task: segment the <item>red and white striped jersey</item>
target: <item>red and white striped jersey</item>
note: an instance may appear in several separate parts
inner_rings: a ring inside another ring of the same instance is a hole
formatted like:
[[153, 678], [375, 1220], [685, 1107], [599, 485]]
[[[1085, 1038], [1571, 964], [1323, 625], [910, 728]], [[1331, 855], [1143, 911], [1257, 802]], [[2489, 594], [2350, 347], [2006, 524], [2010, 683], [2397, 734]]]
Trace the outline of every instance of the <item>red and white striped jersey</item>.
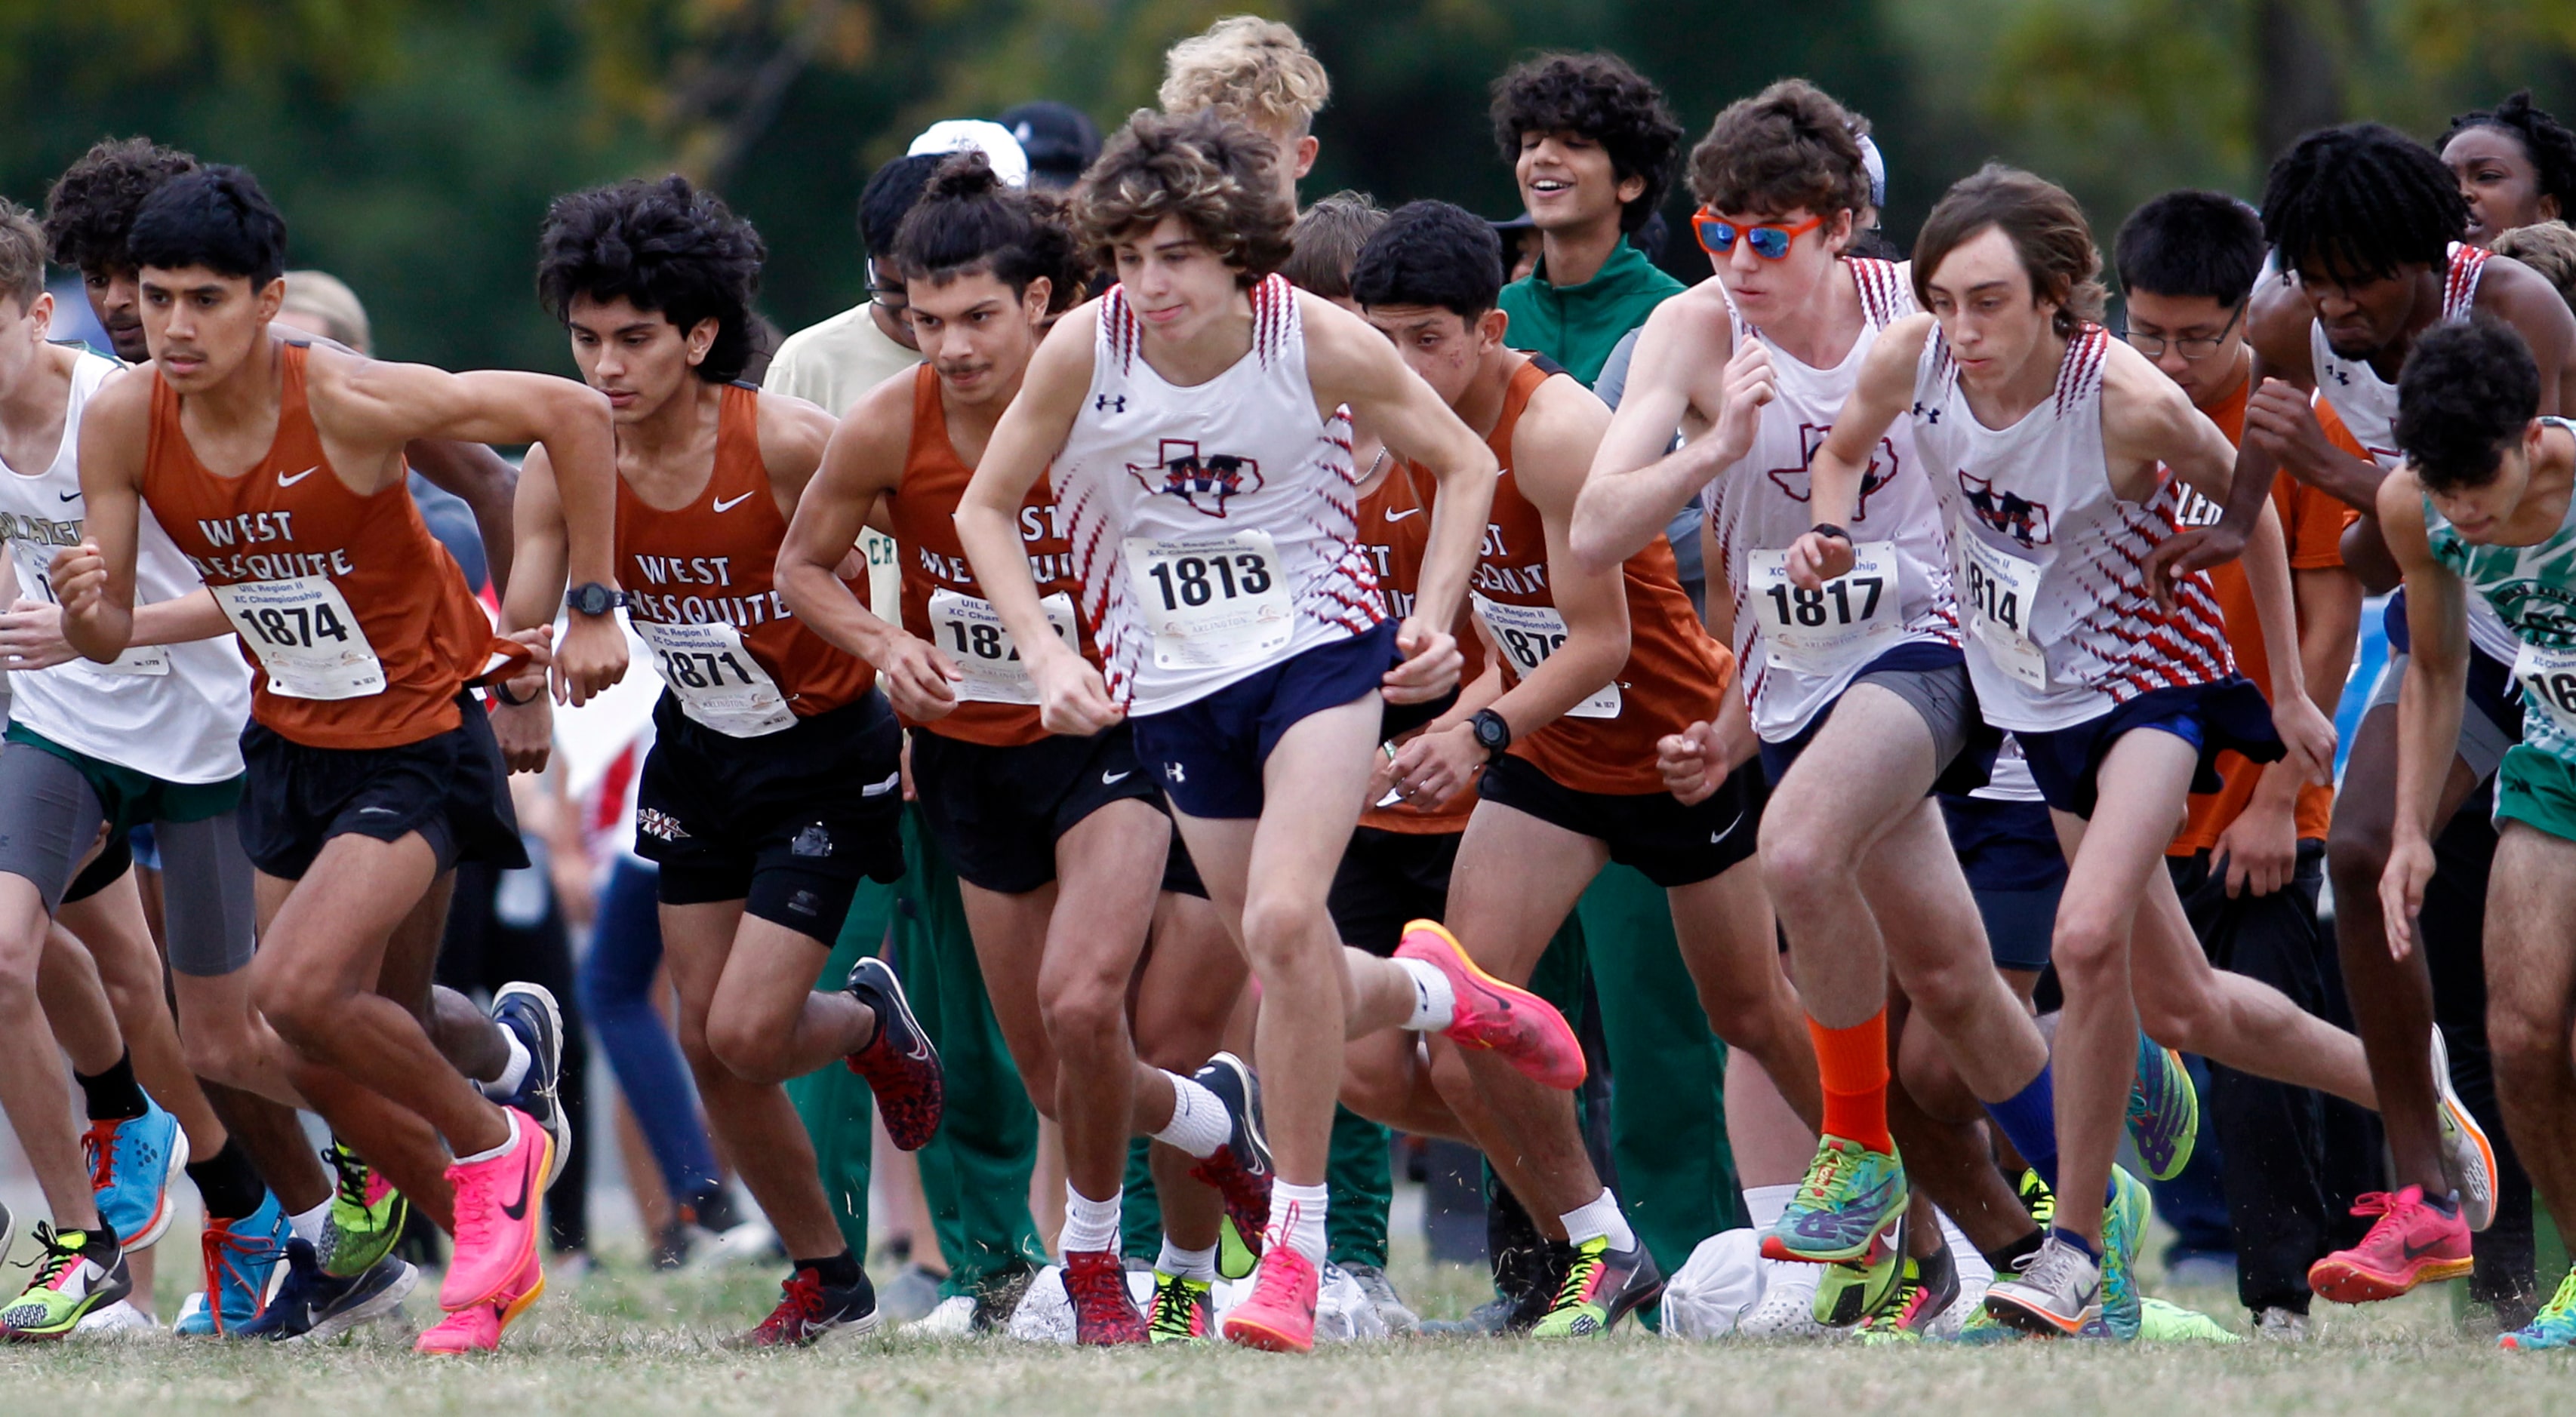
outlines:
[[2068, 339], [2054, 395], [2004, 430], [1982, 426], [1958, 386], [1956, 365], [1936, 328], [1919, 360], [1913, 417], [1915, 444], [1946, 511], [1963, 616], [1969, 624], [1967, 660], [1986, 721], [2006, 730], [2037, 732], [2078, 726], [2154, 689], [2214, 681], [2234, 673], [2222, 614], [2204, 574], [2180, 584], [2173, 611], [2158, 608], [2143, 568], [2150, 551], [2178, 530], [2184, 484], [2160, 467], [2158, 488], [2143, 504], [2121, 501], [2110, 486], [2102, 428], [2103, 369], [2109, 336], [2089, 323]]
[[1093, 377], [1072, 430], [1050, 471], [1083, 588], [1081, 610], [1100, 649], [1107, 688], [1136, 715], [1156, 713], [1191, 703], [1296, 653], [1366, 632], [1386, 615], [1369, 556], [1357, 537], [1357, 485], [1347, 412], [1321, 417], [1308, 375], [1297, 292], [1275, 274], [1253, 287], [1254, 346], [1240, 361], [1205, 383], [1183, 388], [1165, 381], [1142, 356], [1140, 323], [1117, 288], [1098, 302]]
[[[1856, 257], [1844, 263], [1861, 299], [1866, 325], [1844, 358], [1832, 368], [1813, 368], [1772, 347], [1776, 397], [1763, 407], [1748, 455], [1719, 473], [1701, 495], [1734, 600], [1733, 647], [1756, 729], [1766, 741], [1785, 742], [1804, 730], [1872, 659], [1901, 644], [1959, 644], [1959, 630], [1939, 503], [1918, 470], [1911, 423], [1900, 419], [1872, 451], [1848, 531], [1865, 556], [1844, 581], [1819, 595], [1789, 586], [1782, 567], [1785, 550], [1814, 525], [1808, 467], [1854, 388], [1869, 348], [1884, 327], [1917, 312], [1912, 292], [1896, 263]], [[1730, 308], [1736, 342], [1761, 333]]]

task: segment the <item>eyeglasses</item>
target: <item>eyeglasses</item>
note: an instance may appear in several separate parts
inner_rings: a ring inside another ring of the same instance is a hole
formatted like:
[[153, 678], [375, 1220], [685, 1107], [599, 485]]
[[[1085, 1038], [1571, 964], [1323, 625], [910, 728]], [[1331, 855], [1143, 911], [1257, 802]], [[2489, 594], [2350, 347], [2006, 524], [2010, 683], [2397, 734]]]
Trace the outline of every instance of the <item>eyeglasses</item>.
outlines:
[[1740, 233], [1756, 255], [1765, 260], [1778, 261], [1786, 257], [1795, 238], [1823, 226], [1823, 216], [1813, 216], [1798, 224], [1770, 223], [1741, 224], [1720, 218], [1704, 207], [1692, 217], [1693, 230], [1700, 245], [1713, 257], [1723, 258], [1731, 255]]
[[2173, 338], [2139, 333], [2125, 328], [2121, 332], [2121, 338], [2141, 354], [2152, 360], [2161, 359], [2169, 344], [2188, 362], [2198, 362], [2215, 354], [2224, 344], [2243, 316], [2250, 300], [2240, 304], [2225, 326], [2216, 335]]

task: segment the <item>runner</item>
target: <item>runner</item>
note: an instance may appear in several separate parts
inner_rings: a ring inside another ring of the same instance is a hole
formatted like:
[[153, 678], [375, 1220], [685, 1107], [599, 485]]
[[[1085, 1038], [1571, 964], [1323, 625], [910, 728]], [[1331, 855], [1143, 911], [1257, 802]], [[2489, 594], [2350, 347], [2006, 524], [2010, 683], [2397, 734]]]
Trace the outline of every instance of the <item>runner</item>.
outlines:
[[1330, 97], [1329, 75], [1302, 38], [1287, 24], [1250, 15], [1234, 15], [1217, 20], [1204, 32], [1176, 43], [1167, 53], [1158, 100], [1165, 113], [1177, 119], [1210, 109], [1226, 120], [1246, 124], [1272, 143], [1279, 161], [1272, 174], [1294, 213], [1297, 207], [1296, 184], [1311, 171], [1321, 147], [1311, 125]]
[[2533, 105], [2528, 88], [2511, 94], [2493, 110], [2475, 110], [2455, 117], [2438, 148], [2444, 165], [2454, 174], [2470, 211], [2466, 239], [2475, 246], [2490, 247], [2505, 231], [2564, 218], [2576, 205], [2576, 134]]
[[[2467, 597], [2475, 594], [2518, 640], [2514, 676], [2526, 705], [2524, 740], [2504, 753], [2495, 793], [2498, 840], [2486, 907], [2490, 1037], [2508, 1127], [2543, 1201], [2555, 1213], [2576, 1213], [2576, 1163], [2569, 1122], [2576, 1114], [2576, 1071], [2571, 1071], [2567, 1019], [2576, 984], [2564, 946], [2572, 928], [2564, 885], [2576, 862], [2576, 643], [2565, 608], [2576, 593], [2576, 433], [2565, 420], [2538, 415], [2546, 386], [2519, 333], [2503, 323], [2449, 324], [2418, 335], [2399, 381], [2394, 438], [2407, 461], [2380, 484], [2379, 525], [2405, 579], [2411, 637], [2399, 708], [2396, 834], [2381, 891], [2389, 954], [2402, 960], [2421, 952], [2415, 923], [2436, 865], [2431, 838], [2456, 755], [2476, 631]], [[2555, 1349], [2576, 1344], [2576, 1270], [2527, 1326], [2500, 1339], [2507, 1350]]]
[[[638, 853], [656, 862], [665, 954], [680, 1001], [679, 1033], [717, 1137], [788, 1250], [793, 1268], [773, 1313], [734, 1344], [761, 1347], [809, 1343], [835, 1330], [862, 1335], [879, 1323], [874, 1291], [825, 1200], [812, 1143], [781, 1084], [840, 1058], [871, 1082], [895, 1143], [917, 1150], [939, 1126], [939, 1062], [883, 960], [861, 959], [841, 992], [812, 988], [862, 877], [888, 882], [900, 875], [898, 729], [868, 665], [847, 659], [795, 621], [773, 585], [773, 562], [798, 498], [821, 458], [833, 421], [810, 403], [735, 383], [752, 351], [751, 302], [765, 250], [757, 234], [717, 199], [677, 177], [577, 192], [552, 204], [540, 240], [539, 295], [565, 325], [585, 380], [605, 397], [615, 427], [615, 568], [632, 595], [584, 584], [566, 602], [585, 614], [623, 599], [665, 682], [638, 796]], [[520, 575], [505, 603], [504, 625], [544, 625], [562, 593], [568, 550], [585, 551], [611, 508], [556, 499], [574, 488], [543, 448], [522, 469]], [[534, 700], [498, 714], [516, 758], [551, 741], [550, 705]]]
[[[1170, 827], [1122, 723], [1089, 738], [1050, 735], [1039, 725], [1032, 684], [968, 569], [951, 520], [981, 450], [1018, 387], [1048, 319], [1080, 293], [1082, 270], [1058, 202], [1006, 190], [981, 156], [946, 163], [900, 229], [889, 257], [911, 292], [910, 320], [925, 363], [863, 397], [842, 423], [781, 554], [781, 593], [816, 635], [877, 666], [912, 735], [912, 782], [932, 830], [959, 866], [963, 899], [995, 1008], [1034, 1102], [1063, 1127], [1069, 1172], [1062, 1248], [1078, 1343], [1102, 1344], [1208, 1336], [1219, 1212], [1157, 1184], [1167, 1228], [1149, 1323], [1128, 1294], [1120, 1252], [1122, 1185], [1131, 1135], [1150, 1135], [1212, 1167], [1257, 1228], [1268, 1198], [1250, 1070], [1225, 1054], [1192, 1078], [1141, 1064], [1127, 1035], [1131, 981], [1139, 1019], [1157, 1014], [1157, 993], [1198, 984], [1188, 961], [1167, 959], [1136, 980], [1169, 850]], [[867, 514], [883, 501], [901, 552], [905, 591], [900, 629], [869, 615], [832, 572]], [[1080, 591], [1055, 498], [1033, 487], [1017, 525], [1058, 627], [1097, 661], [1070, 608]]]
[[[423, 999], [446, 871], [465, 853], [523, 863], [485, 719], [459, 705], [497, 643], [451, 560], [428, 536], [400, 483], [403, 444], [418, 436], [544, 442], [585, 471], [583, 503], [606, 501], [609, 448], [594, 426], [598, 400], [560, 380], [498, 372], [459, 376], [289, 342], [267, 327], [282, 295], [283, 223], [249, 173], [206, 168], [167, 181], [142, 203], [130, 234], [154, 371], [101, 388], [84, 419], [85, 542], [51, 568], [69, 641], [90, 659], [111, 662], [132, 643], [138, 526], [147, 508], [213, 588], [259, 669], [243, 751], [256, 790], [244, 804], [243, 843], [256, 867], [262, 944], [252, 978], [256, 1003], [291, 1051], [290, 1082], [458, 1237], [440, 1299], [452, 1317], [421, 1337], [428, 1351], [493, 1346], [502, 1325], [542, 1289], [528, 1188], [548, 1177], [556, 1145], [535, 1116], [490, 1102], [442, 1059], [404, 998]], [[585, 698], [623, 673], [623, 641], [602, 618], [577, 616], [551, 671], [565, 692]], [[606, 537], [583, 547], [582, 568], [607, 573]], [[523, 657], [543, 636], [508, 645]]]
[[[1089, 736], [1132, 714], [1138, 759], [1161, 776], [1192, 858], [1263, 987], [1256, 1047], [1268, 1059], [1264, 1105], [1276, 1176], [1255, 1290], [1223, 1323], [1229, 1340], [1297, 1352], [1310, 1348], [1325, 1235], [1328, 1135], [1346, 1037], [1398, 1024], [1496, 1046], [1563, 1087], [1580, 1079], [1581, 1063], [1560, 1017], [1484, 978], [1437, 926], [1415, 928], [1391, 964], [1339, 949], [1324, 900], [1360, 808], [1385, 689], [1395, 703], [1423, 703], [1451, 690], [1461, 662], [1451, 636], [1491, 475], [1492, 458], [1365, 324], [1269, 275], [1287, 253], [1288, 203], [1263, 176], [1276, 151], [1252, 130], [1205, 113], [1186, 120], [1140, 114], [1110, 142], [1074, 207], [1078, 237], [1121, 277], [1121, 287], [1059, 320], [985, 451], [958, 511], [958, 535], [989, 600], [1026, 661], [1047, 729]], [[1436, 469], [1442, 488], [1414, 617], [1390, 627], [1356, 536], [1345, 407]], [[1081, 614], [1103, 640], [1104, 669], [1093, 669], [1050, 628], [1017, 531], [1018, 510], [1049, 463], [1083, 588]]]
[[2089, 320], [2100, 304], [2099, 261], [2080, 211], [2063, 191], [2023, 172], [1991, 166], [1948, 192], [1919, 236], [1911, 276], [1923, 313], [1891, 324], [1864, 361], [1853, 395], [1810, 464], [1811, 508], [1820, 525], [1793, 543], [1785, 566], [1793, 586], [1814, 593], [1855, 565], [1856, 547], [1841, 525], [1856, 511], [1871, 453], [1909, 407], [1918, 460], [1933, 475], [1973, 623], [1968, 663], [1984, 719], [2019, 738], [2071, 860], [2051, 953], [2068, 995], [2051, 1066], [2055, 1136], [2036, 1126], [2040, 1097], [2026, 1094], [1997, 1109], [1997, 1121], [2059, 1196], [2105, 1196], [2105, 1208], [2061, 1207], [2044, 1247], [1985, 1299], [1995, 1318], [2038, 1332], [2076, 1334], [2098, 1317], [2132, 1333], [2137, 1299], [2124, 1268], [2145, 1213], [2143, 1187], [2110, 1164], [2139, 1051], [2140, 1001], [2156, 1040], [2364, 1100], [2369, 1091], [2354, 1045], [2266, 988], [2209, 969], [2158, 861], [2202, 761], [2229, 746], [2266, 761], [2292, 743], [2301, 772], [2320, 780], [2330, 769], [2333, 732], [2304, 695], [2276, 519], [2262, 518], [2248, 570], [2271, 656], [2277, 711], [2235, 674], [2205, 580], [2177, 584], [2171, 608], [2156, 602], [2135, 562], [2176, 531], [2173, 515], [2187, 486], [2225, 494], [2226, 441], [2171, 382]]

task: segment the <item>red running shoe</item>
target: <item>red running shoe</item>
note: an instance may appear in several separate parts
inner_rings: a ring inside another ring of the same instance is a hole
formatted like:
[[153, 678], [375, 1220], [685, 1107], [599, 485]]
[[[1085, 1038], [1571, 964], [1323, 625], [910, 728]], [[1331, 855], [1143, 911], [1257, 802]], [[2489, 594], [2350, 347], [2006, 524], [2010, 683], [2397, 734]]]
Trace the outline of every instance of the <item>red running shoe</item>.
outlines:
[[944, 1079], [938, 1052], [910, 1008], [897, 974], [881, 958], [863, 958], [851, 971], [844, 991], [872, 1009], [879, 1023], [875, 1038], [864, 1048], [846, 1057], [847, 1066], [868, 1081], [891, 1139], [902, 1151], [917, 1151], [936, 1133], [944, 1110]]
[[2471, 1233], [2461, 1214], [2445, 1212], [2424, 1198], [2421, 1187], [2411, 1185], [2395, 1193], [2367, 1193], [2359, 1197], [2352, 1214], [2380, 1216], [2358, 1246], [2325, 1256], [2311, 1267], [2308, 1278], [2315, 1294], [2340, 1303], [2357, 1304], [2397, 1298], [2424, 1282], [2464, 1277], [2472, 1270]]
[[1271, 1160], [1263, 1131], [1258, 1078], [1238, 1056], [1221, 1051], [1193, 1075], [1193, 1080], [1211, 1091], [1224, 1103], [1232, 1123], [1228, 1142], [1208, 1157], [1195, 1162], [1189, 1174], [1220, 1193], [1228, 1217], [1252, 1256], [1259, 1257], [1270, 1212]]
[[1122, 1259], [1118, 1251], [1067, 1251], [1061, 1276], [1075, 1316], [1075, 1342], [1086, 1347], [1149, 1343], [1150, 1333], [1129, 1289]]
[[853, 1286], [827, 1286], [816, 1269], [800, 1266], [782, 1284], [782, 1298], [770, 1314], [752, 1330], [725, 1341], [729, 1348], [761, 1348], [806, 1346], [829, 1334], [860, 1336], [874, 1330], [881, 1323], [873, 1287], [862, 1270]]
[[1442, 1035], [1465, 1047], [1484, 1048], [1500, 1052], [1522, 1073], [1552, 1088], [1571, 1091], [1583, 1083], [1587, 1069], [1574, 1032], [1556, 1008], [1534, 994], [1483, 972], [1444, 926], [1429, 920], [1410, 921], [1394, 958], [1423, 962], [1439, 970], [1449, 981], [1455, 1001], [1453, 1021]]
[[1268, 1351], [1304, 1353], [1312, 1350], [1320, 1278], [1317, 1267], [1285, 1239], [1267, 1248], [1254, 1277], [1252, 1294], [1233, 1308], [1221, 1323], [1222, 1336], [1232, 1343]]

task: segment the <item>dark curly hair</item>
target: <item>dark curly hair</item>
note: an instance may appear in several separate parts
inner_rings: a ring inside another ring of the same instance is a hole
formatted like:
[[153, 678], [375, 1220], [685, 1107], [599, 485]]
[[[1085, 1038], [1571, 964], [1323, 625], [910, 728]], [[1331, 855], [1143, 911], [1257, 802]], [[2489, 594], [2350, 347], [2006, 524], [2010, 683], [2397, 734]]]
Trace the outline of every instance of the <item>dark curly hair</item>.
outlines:
[[1168, 216], [1179, 216], [1197, 239], [1237, 271], [1238, 284], [1249, 286], [1282, 267], [1290, 254], [1294, 207], [1271, 173], [1276, 146], [1252, 127], [1208, 109], [1177, 118], [1139, 109], [1110, 140], [1075, 192], [1072, 207], [1074, 233], [1090, 258], [1103, 269], [1115, 270], [1113, 246], [1120, 238], [1151, 228]]
[[2502, 321], [2481, 317], [2469, 321], [2436, 326], [2415, 339], [2399, 378], [2399, 406], [2394, 425], [2396, 439], [2424, 487], [2438, 491], [2479, 487], [2490, 481], [2498, 471], [2502, 452], [2521, 436], [2539, 410], [2540, 378], [2534, 359], [2520, 334]]
[[1423, 306], [1444, 308], [1470, 322], [1496, 307], [1505, 276], [1500, 240], [1489, 221], [1443, 201], [1419, 200], [1398, 208], [1363, 246], [1350, 276], [1354, 299], [1364, 306]]
[[1490, 114], [1496, 142], [1507, 163], [1518, 160], [1523, 134], [1572, 131], [1601, 144], [1611, 160], [1615, 181], [1644, 178], [1645, 191], [1622, 208], [1622, 232], [1635, 233], [1659, 206], [1670, 187], [1683, 134], [1659, 89], [1617, 56], [1603, 53], [1541, 55], [1506, 72], [1493, 83]]
[[129, 254], [137, 266], [173, 270], [202, 266], [222, 276], [246, 278], [255, 290], [284, 275], [288, 227], [251, 172], [236, 166], [212, 164], [170, 179], [151, 192], [136, 211], [126, 235]]
[[1007, 188], [980, 151], [946, 158], [899, 226], [888, 257], [908, 282], [926, 280], [936, 285], [977, 272], [990, 274], [1018, 295], [1039, 277], [1050, 281], [1049, 310], [1060, 313], [1083, 296], [1085, 272], [1061, 200], [1045, 192]]
[[133, 218], [149, 195], [170, 179], [199, 169], [200, 163], [192, 154], [159, 145], [141, 136], [96, 143], [55, 181], [47, 196], [43, 229], [54, 262], [91, 275], [131, 272], [138, 267], [127, 246]]
[[1776, 215], [1799, 209], [1828, 218], [1845, 209], [1857, 216], [1871, 208], [1871, 181], [1860, 142], [1869, 125], [1810, 82], [1794, 77], [1774, 83], [1752, 98], [1740, 100], [1723, 110], [1689, 157], [1689, 186], [1694, 198], [1714, 211], [1751, 215]]
[[2435, 150], [2442, 151], [2463, 131], [2481, 126], [2496, 129], [2516, 137], [2536, 170], [2538, 194], [2556, 199], [2562, 216], [2576, 214], [2576, 135], [2551, 115], [2533, 105], [2529, 89], [2515, 91], [2492, 110], [2477, 110], [2455, 116]]
[[711, 384], [739, 378], [753, 353], [756, 332], [752, 307], [766, 246], [748, 221], [734, 215], [715, 194], [697, 189], [677, 173], [657, 182], [636, 180], [559, 197], [550, 207], [541, 230], [537, 285], [541, 305], [558, 319], [568, 321], [571, 301], [582, 294], [601, 301], [626, 298], [639, 309], [662, 312], [683, 333], [709, 317], [718, 320], [718, 332], [695, 374]]
[[2271, 166], [2261, 206], [2263, 233], [2280, 254], [2283, 266], [2296, 273], [2364, 280], [2388, 277], [2405, 265], [2440, 266], [2447, 260], [2449, 244], [2464, 237], [2469, 213], [2456, 178], [2429, 148], [2396, 130], [2374, 123], [2357, 123], [2315, 131], [2303, 136]]
[[1930, 282], [1948, 255], [1990, 227], [2001, 230], [2013, 246], [2037, 299], [2056, 303], [2052, 326], [2060, 337], [2071, 335], [2081, 323], [2100, 319], [2108, 293], [2098, 279], [2102, 263], [2081, 207], [2066, 190], [2028, 172], [1993, 162], [1954, 184], [1936, 205], [1920, 230], [1912, 256], [1911, 277], [1919, 305], [1931, 308]]

